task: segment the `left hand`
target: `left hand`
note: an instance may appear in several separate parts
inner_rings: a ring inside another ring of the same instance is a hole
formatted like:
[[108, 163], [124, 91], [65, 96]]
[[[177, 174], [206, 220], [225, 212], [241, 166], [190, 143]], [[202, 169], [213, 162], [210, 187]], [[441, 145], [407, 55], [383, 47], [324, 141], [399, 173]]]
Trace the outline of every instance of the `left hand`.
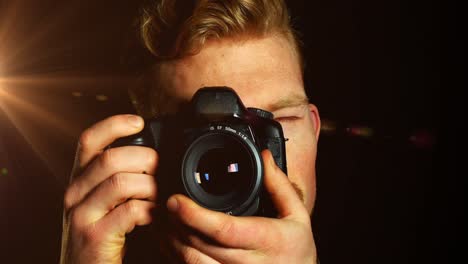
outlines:
[[176, 228], [179, 235], [172, 236], [170, 242], [177, 256], [182, 262], [191, 264], [212, 263], [234, 264], [241, 263], [292, 263], [297, 264], [316, 263], [316, 250], [312, 232], [309, 213], [295, 191], [288, 178], [276, 165], [269, 151], [262, 152], [265, 170], [265, 186], [271, 197], [279, 213], [278, 218], [250, 217], [237, 217], [206, 209], [198, 205], [190, 199], [182, 195], [174, 195], [168, 201], [167, 205], [176, 221], [180, 223]]

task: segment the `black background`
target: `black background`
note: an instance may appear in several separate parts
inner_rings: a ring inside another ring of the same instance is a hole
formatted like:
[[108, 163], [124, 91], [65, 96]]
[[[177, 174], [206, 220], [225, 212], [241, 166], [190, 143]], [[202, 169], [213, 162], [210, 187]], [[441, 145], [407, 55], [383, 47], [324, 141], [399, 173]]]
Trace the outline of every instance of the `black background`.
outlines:
[[[322, 132], [319, 144], [317, 167], [317, 203], [313, 218], [313, 227], [321, 263], [435, 263], [447, 257], [448, 244], [454, 237], [453, 206], [446, 206], [453, 198], [445, 195], [452, 183], [447, 183], [447, 178], [436, 174], [441, 147], [441, 122], [446, 90], [441, 88], [442, 68], [446, 66], [447, 36], [445, 29], [453, 18], [438, 1], [369, 1], [321, 1], [294, 1], [290, 3], [295, 25], [303, 34], [307, 64], [307, 89], [312, 102], [318, 106], [323, 120], [335, 122], [336, 132]], [[0, 76], [4, 81], [0, 84], [11, 99], [0, 98], [0, 168], [8, 168], [8, 174], [0, 174], [0, 263], [58, 263], [60, 246], [62, 196], [73, 160], [76, 140], [82, 130], [109, 115], [133, 112], [126, 93], [134, 75], [146, 66], [145, 52], [138, 46], [132, 26], [141, 1], [0, 1]], [[351, 136], [345, 128], [358, 125], [374, 128], [374, 134], [371, 138]], [[410, 138], [416, 131], [424, 131], [432, 137], [432, 144], [421, 146], [410, 143]], [[107, 95], [108, 101], [96, 101], [96, 95]], [[81, 92], [81, 97], [72, 96], [72, 92]]]

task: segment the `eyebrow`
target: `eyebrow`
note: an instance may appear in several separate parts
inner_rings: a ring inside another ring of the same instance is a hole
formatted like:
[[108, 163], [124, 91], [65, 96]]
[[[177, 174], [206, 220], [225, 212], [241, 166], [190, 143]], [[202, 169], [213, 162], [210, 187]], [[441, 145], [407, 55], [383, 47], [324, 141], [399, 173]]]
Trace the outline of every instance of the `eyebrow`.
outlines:
[[298, 94], [293, 94], [293, 95], [285, 97], [284, 97], [273, 103], [269, 105], [267, 109], [271, 112], [277, 111], [281, 109], [292, 107], [303, 106], [301, 105], [306, 105], [309, 103], [309, 99], [304, 95]]

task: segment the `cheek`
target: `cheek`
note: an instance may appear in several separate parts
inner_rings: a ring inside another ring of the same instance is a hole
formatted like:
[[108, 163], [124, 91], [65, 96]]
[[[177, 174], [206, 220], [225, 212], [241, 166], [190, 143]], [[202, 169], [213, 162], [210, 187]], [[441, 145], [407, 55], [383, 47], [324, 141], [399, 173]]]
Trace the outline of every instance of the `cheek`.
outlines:
[[306, 206], [311, 209], [313, 204], [315, 200], [315, 152], [312, 148], [310, 149], [304, 149], [301, 147], [295, 146], [291, 144], [291, 145], [287, 151], [288, 176], [292, 182], [296, 183], [299, 187], [304, 193], [304, 197]]
[[286, 151], [288, 172], [288, 176], [292, 182], [296, 183], [304, 193], [304, 201], [307, 208], [311, 213], [315, 199], [315, 189], [316, 191], [315, 179], [316, 141], [313, 137], [313, 133], [308, 132], [310, 129], [304, 129], [302, 133], [297, 128], [294, 133], [289, 133], [289, 140], [286, 144]]

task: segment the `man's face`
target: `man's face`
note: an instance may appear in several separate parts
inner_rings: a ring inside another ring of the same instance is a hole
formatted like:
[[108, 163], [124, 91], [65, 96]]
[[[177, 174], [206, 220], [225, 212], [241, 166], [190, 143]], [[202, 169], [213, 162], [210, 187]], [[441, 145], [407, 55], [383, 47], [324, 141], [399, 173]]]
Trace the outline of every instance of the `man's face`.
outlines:
[[166, 63], [161, 66], [158, 73], [158, 78], [167, 95], [177, 101], [189, 101], [197, 90], [206, 86], [227, 86], [233, 88], [238, 94], [246, 107], [255, 107], [271, 111], [283, 127], [285, 137], [289, 139], [286, 143], [286, 152], [289, 178], [303, 195], [303, 200], [307, 209], [311, 212], [315, 199], [315, 166], [317, 142], [320, 128], [320, 120], [316, 107], [308, 103], [304, 90], [301, 70], [298, 57], [291, 44], [285, 37], [273, 36], [268, 38], [240, 40], [228, 39], [220, 41], [209, 41], [197, 55]]

